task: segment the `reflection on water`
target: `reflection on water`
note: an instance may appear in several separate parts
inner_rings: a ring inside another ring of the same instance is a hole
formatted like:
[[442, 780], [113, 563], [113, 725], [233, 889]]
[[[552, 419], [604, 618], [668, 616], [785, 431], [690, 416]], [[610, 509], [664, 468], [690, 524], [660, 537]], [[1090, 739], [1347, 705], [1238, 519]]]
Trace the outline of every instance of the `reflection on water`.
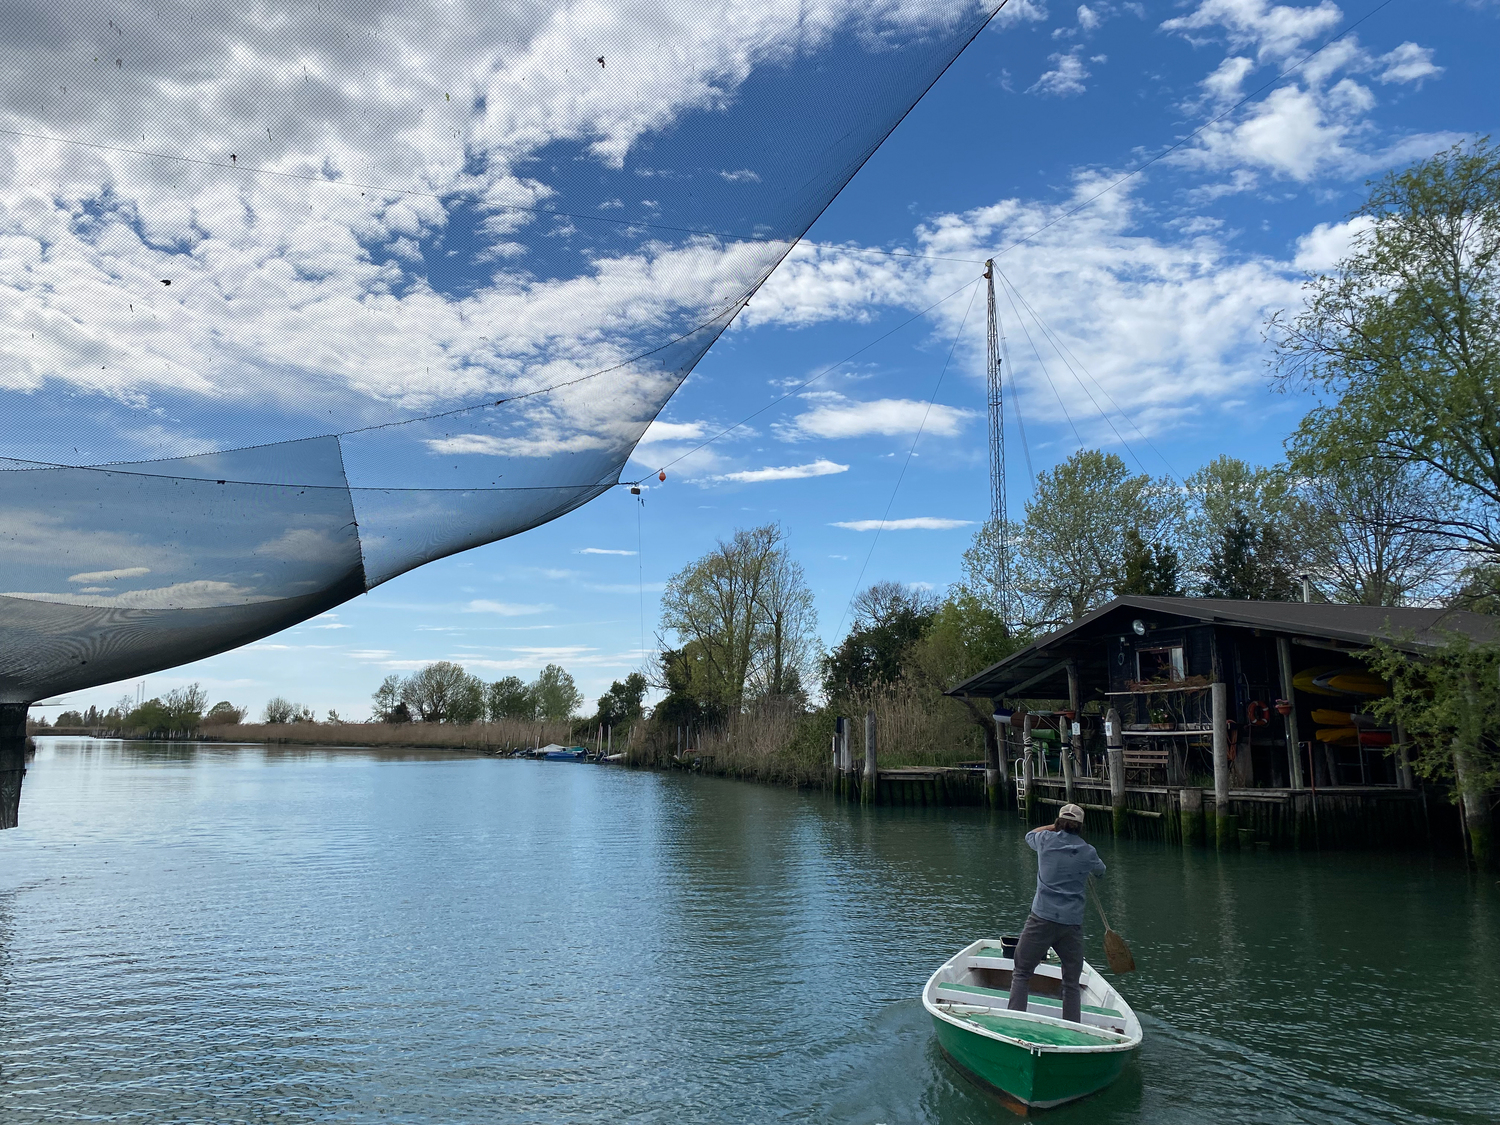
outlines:
[[[26, 780], [22, 826], [0, 838], [0, 1112], [7, 1123], [79, 1120], [448, 1122], [621, 1121], [993, 1122], [1007, 1112], [943, 1063], [916, 995], [929, 972], [964, 941], [1016, 928], [1030, 899], [1032, 868], [1015, 822], [975, 810], [858, 809], [813, 795], [716, 780], [569, 764], [501, 761], [458, 754], [45, 740]], [[1108, 908], [1143, 968], [1123, 986], [1147, 1025], [1141, 1060], [1105, 1094], [1046, 1115], [1053, 1122], [1495, 1122], [1500, 1101], [1500, 895], [1444, 862], [1361, 854], [1216, 856], [1103, 840]], [[1095, 926], [1090, 959], [1104, 961]]]

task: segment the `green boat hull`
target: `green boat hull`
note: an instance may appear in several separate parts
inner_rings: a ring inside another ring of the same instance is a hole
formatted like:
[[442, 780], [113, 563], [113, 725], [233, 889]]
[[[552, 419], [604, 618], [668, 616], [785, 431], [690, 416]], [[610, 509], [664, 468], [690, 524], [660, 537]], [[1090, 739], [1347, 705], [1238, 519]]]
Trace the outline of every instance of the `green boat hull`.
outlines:
[[963, 1029], [934, 1016], [939, 1044], [952, 1062], [978, 1080], [1027, 1105], [1042, 1109], [1086, 1096], [1107, 1086], [1119, 1076], [1134, 1051], [1078, 1052], [1034, 1051], [1016, 1044], [1004, 1042]]

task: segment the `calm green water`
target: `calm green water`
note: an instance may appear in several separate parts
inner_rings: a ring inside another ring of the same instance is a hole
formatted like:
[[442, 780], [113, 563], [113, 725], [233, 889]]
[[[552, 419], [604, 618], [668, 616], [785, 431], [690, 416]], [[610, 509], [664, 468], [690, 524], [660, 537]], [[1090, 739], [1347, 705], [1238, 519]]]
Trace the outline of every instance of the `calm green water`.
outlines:
[[[21, 828], [0, 837], [0, 1121], [29, 1122], [989, 1122], [1014, 1120], [1000, 1104], [955, 1074], [938, 1053], [917, 993], [932, 969], [968, 940], [1017, 928], [1030, 898], [1034, 868], [1013, 821], [976, 811], [858, 810], [811, 795], [731, 782], [582, 765], [355, 751], [299, 751], [57, 741], [44, 744], [25, 782]], [[1357, 854], [1215, 856], [1102, 840], [1112, 923], [1130, 938], [1142, 970], [1122, 984], [1147, 1028], [1141, 1058], [1112, 1090], [1044, 1116], [1062, 1123], [1500, 1122], [1500, 891], [1443, 861]], [[1090, 959], [1104, 963], [1097, 923], [1089, 930]]]

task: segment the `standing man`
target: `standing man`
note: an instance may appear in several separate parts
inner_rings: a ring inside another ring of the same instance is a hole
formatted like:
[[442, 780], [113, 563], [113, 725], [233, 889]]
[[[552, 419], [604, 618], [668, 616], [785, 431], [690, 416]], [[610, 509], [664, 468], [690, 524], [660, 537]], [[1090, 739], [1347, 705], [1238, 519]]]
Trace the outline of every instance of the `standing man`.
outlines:
[[1082, 929], [1086, 883], [1090, 874], [1103, 874], [1106, 868], [1093, 847], [1081, 838], [1085, 815], [1083, 809], [1072, 803], [1063, 805], [1054, 824], [1032, 830], [1026, 837], [1027, 845], [1038, 854], [1037, 887], [1031, 909], [1015, 951], [1013, 977], [1009, 992], [1008, 1010], [1027, 1011], [1030, 978], [1049, 948], [1056, 950], [1062, 965], [1062, 1019], [1081, 1023], [1081, 998], [1080, 979], [1084, 957]]

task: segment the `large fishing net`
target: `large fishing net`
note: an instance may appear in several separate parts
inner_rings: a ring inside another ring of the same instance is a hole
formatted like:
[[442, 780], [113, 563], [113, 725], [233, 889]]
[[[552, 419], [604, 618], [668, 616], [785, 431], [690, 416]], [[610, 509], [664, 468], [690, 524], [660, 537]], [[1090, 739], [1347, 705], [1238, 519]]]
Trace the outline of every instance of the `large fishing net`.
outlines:
[[646, 426], [796, 240], [993, 12], [995, 0], [528, 2], [303, 0], [213, 7], [169, 0], [108, 3], [32, 0], [0, 7], [0, 702], [20, 702], [180, 664], [280, 630], [425, 562], [545, 523], [612, 487]]

